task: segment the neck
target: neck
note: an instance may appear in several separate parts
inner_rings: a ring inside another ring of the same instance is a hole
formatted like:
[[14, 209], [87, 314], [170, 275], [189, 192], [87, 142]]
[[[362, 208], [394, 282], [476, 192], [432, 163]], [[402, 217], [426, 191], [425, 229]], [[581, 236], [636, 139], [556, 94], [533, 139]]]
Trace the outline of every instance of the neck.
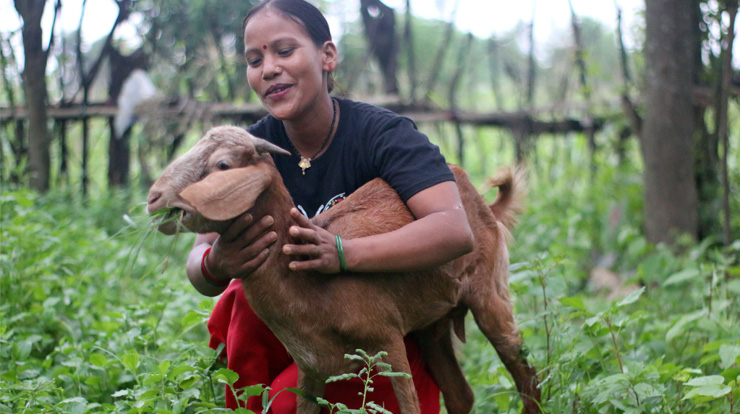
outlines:
[[[337, 128], [339, 115], [338, 110], [335, 115], [335, 104], [332, 98], [327, 95], [326, 98], [321, 100], [320, 104], [315, 105], [316, 109], [312, 110], [305, 116], [299, 120], [283, 121], [286, 132], [293, 146], [299, 151], [302, 156], [310, 157], [321, 148], [325, 141], [330, 140]], [[332, 123], [334, 123], [331, 133], [327, 138]]]

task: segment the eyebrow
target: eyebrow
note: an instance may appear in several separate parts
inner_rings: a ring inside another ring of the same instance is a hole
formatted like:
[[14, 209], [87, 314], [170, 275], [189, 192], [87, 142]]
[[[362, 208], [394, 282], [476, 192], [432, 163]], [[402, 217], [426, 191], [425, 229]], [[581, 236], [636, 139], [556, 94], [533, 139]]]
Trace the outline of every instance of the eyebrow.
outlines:
[[[269, 43], [270, 47], [275, 44], [277, 44], [286, 41], [295, 41], [295, 38], [290, 36], [286, 36], [284, 37], [278, 38]], [[244, 53], [245, 55], [251, 52], [258, 52], [262, 50], [262, 47], [256, 47], [254, 48], [246, 49]]]

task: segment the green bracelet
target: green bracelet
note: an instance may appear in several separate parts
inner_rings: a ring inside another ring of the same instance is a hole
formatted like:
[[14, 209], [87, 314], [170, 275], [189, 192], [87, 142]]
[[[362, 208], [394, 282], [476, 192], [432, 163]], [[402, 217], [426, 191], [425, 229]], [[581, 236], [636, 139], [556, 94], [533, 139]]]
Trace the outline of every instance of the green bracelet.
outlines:
[[346, 272], [347, 270], [345, 258], [343, 248], [341, 237], [338, 235], [336, 235], [336, 242], [337, 248], [340, 267], [341, 272]]

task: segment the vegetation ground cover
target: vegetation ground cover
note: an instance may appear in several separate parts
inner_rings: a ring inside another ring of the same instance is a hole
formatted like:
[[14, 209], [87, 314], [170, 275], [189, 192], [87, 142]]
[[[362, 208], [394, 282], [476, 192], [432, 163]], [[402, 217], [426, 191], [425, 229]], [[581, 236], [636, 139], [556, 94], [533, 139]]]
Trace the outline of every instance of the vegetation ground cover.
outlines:
[[[740, 241], [725, 249], [715, 240], [685, 243], [680, 253], [647, 243], [641, 233], [641, 195], [640, 166], [602, 153], [591, 172], [584, 151], [574, 151], [578, 144], [541, 143], [530, 163], [528, 208], [514, 232], [510, 281], [519, 323], [531, 359], [541, 374], [545, 413], [738, 413], [740, 362], [740, 277]], [[85, 202], [73, 195], [55, 191], [44, 196], [22, 189], [4, 189], [0, 198], [0, 413], [72, 412], [77, 413], [186, 413], [223, 411], [223, 384], [234, 380], [207, 346], [205, 322], [215, 301], [197, 294], [184, 276], [184, 261], [193, 239], [189, 234], [174, 239], [151, 233], [141, 202], [143, 194], [136, 192], [95, 194]], [[475, 413], [512, 413], [521, 410], [514, 386], [491, 346], [470, 322], [467, 343], [461, 350], [461, 362], [476, 396]], [[610, 270], [636, 289], [611, 299], [606, 292], [596, 292], [587, 277], [594, 266]], [[471, 155], [468, 169], [480, 186], [502, 160]]]

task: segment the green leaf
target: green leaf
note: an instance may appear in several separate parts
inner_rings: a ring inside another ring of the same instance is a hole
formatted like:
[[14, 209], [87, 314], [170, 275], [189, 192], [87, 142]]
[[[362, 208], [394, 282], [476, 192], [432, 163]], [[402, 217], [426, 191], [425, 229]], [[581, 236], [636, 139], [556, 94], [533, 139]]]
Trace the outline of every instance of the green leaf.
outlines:
[[580, 295], [577, 296], [563, 297], [559, 299], [559, 302], [564, 305], [578, 310], [584, 311], [586, 310], [582, 295], [581, 297]]
[[99, 353], [93, 353], [89, 355], [88, 359], [90, 363], [96, 366], [100, 367], [104, 367], [107, 363], [108, 362], [107, 358], [103, 355]]
[[590, 327], [594, 325], [599, 322], [600, 322], [601, 318], [601, 314], [594, 316], [585, 320], [584, 323], [585, 325]]
[[164, 360], [166, 361], [162, 361], [158, 366], [158, 370], [162, 375], [166, 375], [169, 370], [171, 363], [169, 360]]
[[167, 376], [169, 380], [173, 380], [177, 378], [181, 375], [185, 373], [188, 373], [196, 370], [197, 369], [193, 367], [188, 365], [178, 365], [170, 370]]
[[239, 389], [243, 394], [241, 395], [246, 397], [247, 398], [256, 396], [260, 396], [264, 391], [265, 393], [266, 387], [262, 384], [257, 384], [255, 385], [247, 386]]
[[706, 317], [706, 310], [701, 310], [696, 312], [684, 315], [678, 319], [674, 325], [670, 328], [666, 334], [666, 341], [670, 342], [675, 338], [683, 334], [686, 327], [691, 324], [697, 320]]
[[690, 399], [695, 396], [699, 396], [715, 398], [719, 398], [724, 396], [733, 390], [731, 387], [723, 385], [705, 385], [707, 386], [702, 386], [692, 389], [682, 400]]
[[688, 268], [675, 273], [667, 278], [662, 284], [663, 287], [679, 284], [691, 280], [698, 278], [700, 274], [699, 270], [694, 268]]
[[131, 394], [131, 390], [127, 389], [123, 389], [125, 390], [119, 390], [114, 393], [110, 396], [114, 397], [112, 398], [125, 397]]
[[715, 385], [719, 385], [724, 383], [724, 377], [717, 375], [713, 375], [709, 376], [706, 376], [694, 378], [684, 384], [690, 386], [702, 386]]
[[617, 302], [617, 307], [620, 307], [636, 302], [646, 289], [646, 287], [642, 287], [641, 289], [634, 291], [624, 298], [618, 303]]
[[605, 384], [611, 384], [619, 382], [628, 381], [628, 377], [624, 374], [620, 373], [616, 374], [615, 374], [605, 377], [601, 382]]
[[394, 414], [383, 407], [371, 401], [366, 404], [366, 406], [375, 410], [379, 413], [384, 414]]
[[378, 368], [385, 369], [390, 369], [392, 368], [391, 364], [384, 362], [376, 362], [375, 364], [375, 368], [378, 369]]
[[726, 286], [729, 291], [734, 293], [736, 294], [740, 294], [740, 279], [734, 279], [729, 282]]
[[719, 353], [721, 360], [720, 366], [724, 369], [729, 368], [735, 364], [737, 359], [740, 354], [740, 345], [730, 345], [724, 344], [720, 346]]
[[284, 388], [284, 390], [294, 393], [315, 403], [319, 403], [317, 398], [306, 393], [306, 392], [299, 388], [291, 387], [286, 387], [288, 388]]
[[[728, 384], [729, 385], [734, 387], [733, 382], [737, 382], [740, 381], [740, 367], [736, 367], [734, 366], [732, 367], [727, 369], [722, 372], [722, 375], [726, 380]], [[740, 389], [737, 390], [740, 391]]]
[[74, 398], [69, 398], [62, 401], [58, 404], [64, 407], [64, 413], [83, 414], [87, 408], [88, 402], [85, 398], [81, 397], [72, 397]]
[[332, 376], [327, 379], [326, 382], [327, 383], [340, 381], [347, 380], [354, 378], [359, 378], [359, 375], [356, 373], [346, 373], [348, 374], [344, 374], [336, 376]]
[[407, 373], [403, 372], [385, 371], [383, 371], [378, 373], [378, 375], [386, 377], [402, 377], [411, 378], [411, 375]]
[[155, 373], [150, 373], [148, 374], [143, 382], [144, 384], [149, 386], [160, 383], [164, 378], [164, 375], [158, 372], [153, 372]]
[[140, 356], [136, 353], [128, 353], [122, 357], [122, 360], [126, 368], [131, 369], [129, 370], [134, 371], [138, 368], [140, 361]]
[[217, 380], [218, 382], [223, 383], [233, 388], [234, 383], [238, 380], [239, 376], [236, 372], [226, 368], [221, 368], [213, 374], [213, 378]]

